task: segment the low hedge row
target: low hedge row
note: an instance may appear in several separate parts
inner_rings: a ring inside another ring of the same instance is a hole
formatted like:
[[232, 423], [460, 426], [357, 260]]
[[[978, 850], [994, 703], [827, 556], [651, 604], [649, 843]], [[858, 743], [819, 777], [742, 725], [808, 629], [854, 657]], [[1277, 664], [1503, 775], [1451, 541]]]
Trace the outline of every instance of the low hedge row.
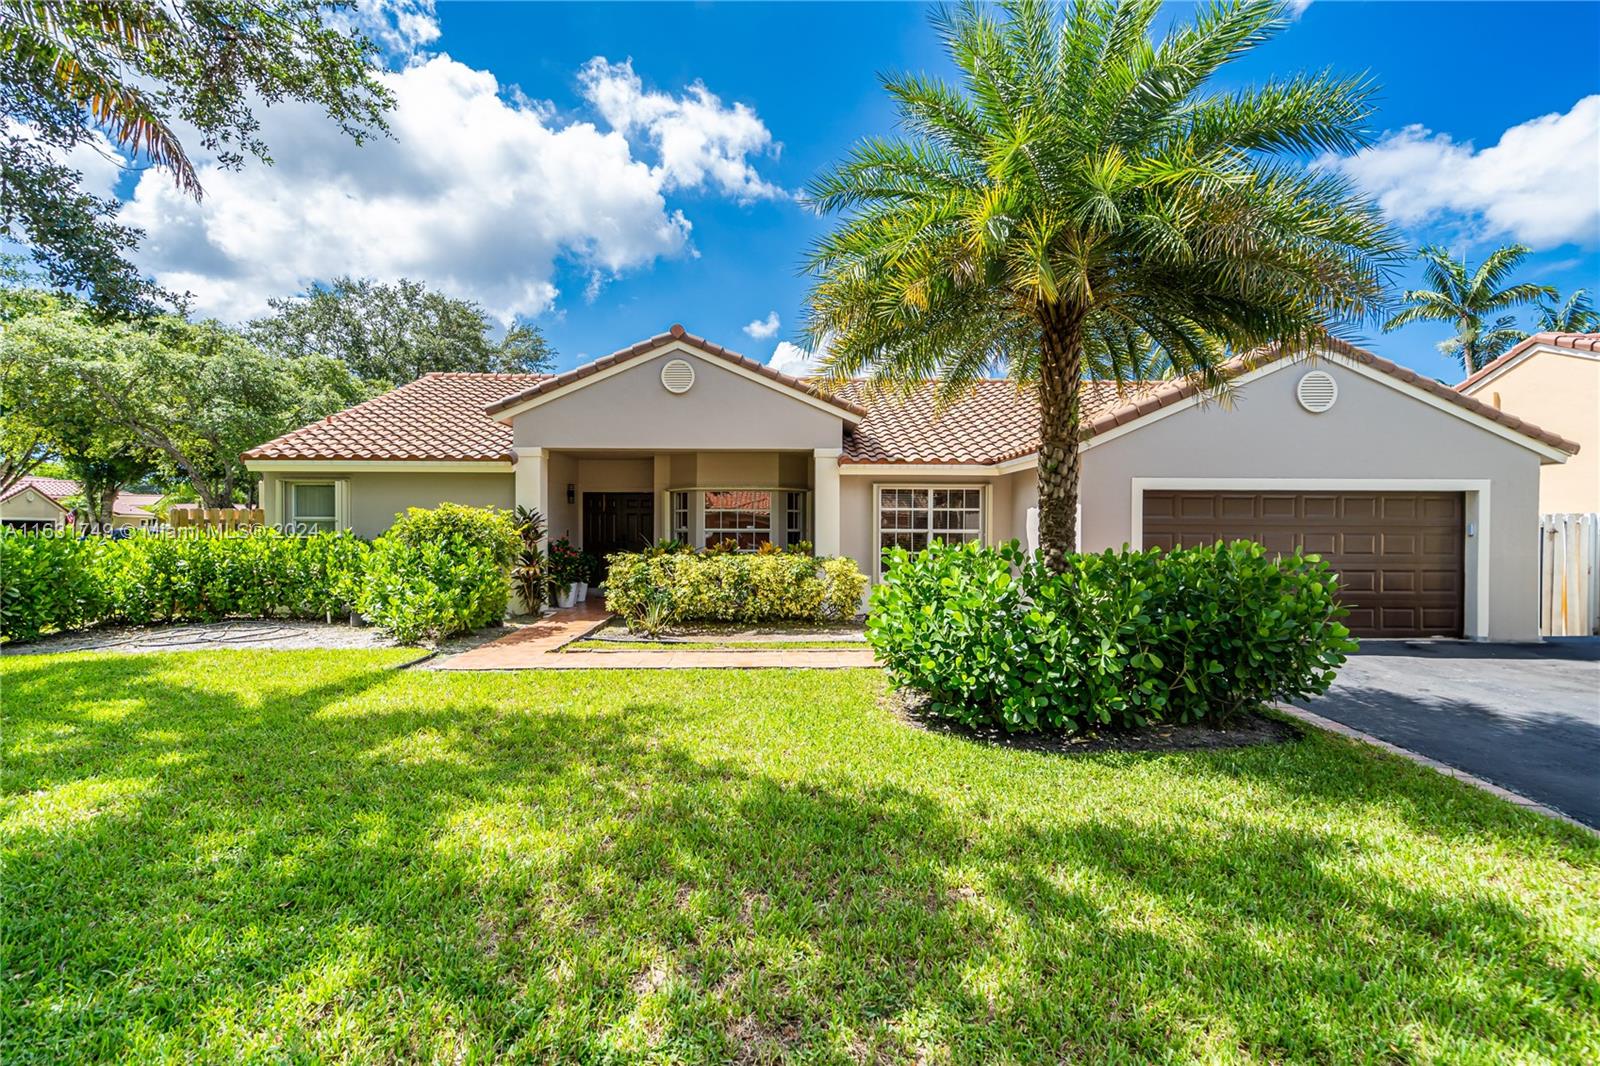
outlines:
[[633, 626], [650, 614], [666, 624], [713, 622], [764, 623], [782, 621], [819, 622], [848, 619], [858, 614], [867, 582], [853, 560], [845, 557], [816, 557], [794, 553], [747, 554], [679, 551], [614, 554], [608, 557], [605, 605]]
[[915, 554], [891, 551], [886, 578], [875, 590], [868, 621], [867, 639], [899, 685], [926, 694], [935, 713], [971, 726], [998, 726], [1008, 731], [1075, 730], [1097, 725], [1131, 727], [1223, 717], [1274, 700], [1296, 699], [1324, 692], [1354, 644], [1339, 620], [1345, 613], [1335, 600], [1336, 577], [1317, 556], [1278, 557], [1249, 541], [1203, 547], [1072, 556], [1064, 573], [1055, 574], [1016, 546], [937, 545]]
[[215, 620], [228, 617], [313, 619], [339, 617], [356, 610], [406, 643], [443, 638], [503, 617], [509, 591], [506, 574], [517, 537], [508, 514], [446, 504], [433, 511], [414, 509], [399, 517], [393, 528], [372, 545], [346, 532], [291, 536], [270, 529], [241, 532], [135, 533], [123, 539], [0, 530], [0, 638], [22, 640], [102, 623], [138, 624]]

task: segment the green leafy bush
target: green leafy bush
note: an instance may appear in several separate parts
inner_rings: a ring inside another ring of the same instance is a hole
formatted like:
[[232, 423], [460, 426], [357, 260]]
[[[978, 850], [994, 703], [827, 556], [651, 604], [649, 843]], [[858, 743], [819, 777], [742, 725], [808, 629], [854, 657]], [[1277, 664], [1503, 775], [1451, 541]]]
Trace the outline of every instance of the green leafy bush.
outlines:
[[373, 544], [358, 600], [361, 613], [404, 643], [436, 641], [500, 620], [505, 614], [511, 590], [509, 572], [524, 550], [517, 517], [510, 512], [445, 504], [433, 510], [413, 508], [398, 517], [394, 526]]
[[48, 532], [4, 534], [0, 586], [0, 635], [12, 640], [29, 639], [47, 631], [65, 631], [105, 622], [137, 624], [236, 617], [283, 618], [326, 618], [347, 615], [354, 607], [368, 545], [347, 532], [291, 537], [270, 529], [239, 532], [134, 533], [119, 540]]
[[848, 619], [857, 613], [867, 582], [851, 558], [821, 558], [789, 553], [745, 554], [710, 549], [700, 554], [685, 551], [620, 553], [608, 557], [609, 569], [606, 586], [606, 605], [635, 627], [649, 614], [670, 624], [716, 621], [754, 623], [782, 621], [823, 621]]
[[1075, 730], [1094, 725], [1129, 727], [1221, 717], [1267, 702], [1323, 693], [1354, 644], [1339, 620], [1345, 613], [1335, 600], [1336, 577], [1317, 556], [1277, 557], [1253, 542], [1204, 547], [1073, 556], [1064, 574], [1053, 574], [1013, 544], [998, 548], [938, 544], [915, 554], [892, 550], [886, 577], [873, 594], [866, 635], [897, 684], [928, 695], [933, 712], [971, 726], [998, 726], [1010, 731]]
[[374, 543], [358, 603], [361, 613], [404, 644], [441, 640], [503, 618], [511, 591], [506, 571], [491, 556], [456, 537], [443, 543], [412, 544], [386, 535]]
[[437, 508], [427, 509], [414, 507], [396, 516], [396, 521], [381, 539], [395, 540], [413, 547], [434, 543], [457, 542], [459, 551], [482, 551], [498, 567], [510, 567], [517, 558], [522, 547], [518, 517], [511, 511], [473, 507], [451, 503], [442, 503]]
[[45, 632], [75, 629], [98, 622], [106, 610], [107, 596], [98, 573], [100, 552], [111, 543], [98, 538], [80, 539], [48, 532], [21, 532], [0, 527], [0, 635], [10, 640], [28, 640]]

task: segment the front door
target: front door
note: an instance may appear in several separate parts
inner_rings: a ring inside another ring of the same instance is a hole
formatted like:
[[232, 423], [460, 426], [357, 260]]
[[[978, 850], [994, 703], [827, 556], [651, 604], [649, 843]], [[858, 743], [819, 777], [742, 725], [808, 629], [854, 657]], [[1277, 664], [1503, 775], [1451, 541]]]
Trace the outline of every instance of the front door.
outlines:
[[617, 552], [642, 550], [653, 542], [653, 494], [646, 492], [585, 492], [583, 496], [582, 530], [584, 550], [601, 559], [603, 571], [605, 555]]

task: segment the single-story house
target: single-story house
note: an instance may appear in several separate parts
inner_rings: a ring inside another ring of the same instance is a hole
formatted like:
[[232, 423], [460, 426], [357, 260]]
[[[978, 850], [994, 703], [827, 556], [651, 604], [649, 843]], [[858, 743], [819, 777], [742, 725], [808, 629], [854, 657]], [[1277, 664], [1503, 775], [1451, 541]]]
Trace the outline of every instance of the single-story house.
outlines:
[[[30, 475], [20, 479], [0, 496], [0, 524], [21, 529], [62, 528], [72, 522], [73, 512], [63, 502], [82, 493], [76, 480]], [[120, 492], [113, 501], [113, 528], [149, 528], [159, 521], [151, 508], [162, 498], [159, 494]]]
[[1487, 403], [1494, 408], [1511, 410], [1578, 443], [1583, 449], [1566, 464], [1549, 464], [1541, 469], [1539, 506], [1542, 513], [1600, 513], [1600, 333], [1581, 334], [1545, 332], [1532, 335], [1455, 386], [1459, 393]]
[[[876, 580], [880, 548], [944, 540], [1026, 540], [1036, 516], [1037, 410], [1032, 393], [1004, 380], [981, 382], [970, 396], [939, 412], [928, 386], [905, 400], [856, 382], [832, 394], [672, 326], [672, 330], [557, 376], [435, 373], [248, 451], [269, 521], [378, 535], [404, 507], [458, 503], [539, 509], [552, 531], [595, 553], [632, 549], [669, 536], [697, 545], [733, 538], [743, 546], [810, 540], [818, 553], [851, 555]], [[1352, 346], [1337, 344], [1311, 362], [1262, 354], [1233, 364], [1231, 402], [1223, 403], [1182, 382], [1151, 382], [1124, 394], [1108, 383], [1087, 382], [1080, 533], [1084, 551], [1252, 537], [1272, 548], [1320, 551], [1342, 572], [1354, 630], [1366, 635], [1538, 639], [1537, 509], [1540, 467], [1565, 462], [1577, 444]]]

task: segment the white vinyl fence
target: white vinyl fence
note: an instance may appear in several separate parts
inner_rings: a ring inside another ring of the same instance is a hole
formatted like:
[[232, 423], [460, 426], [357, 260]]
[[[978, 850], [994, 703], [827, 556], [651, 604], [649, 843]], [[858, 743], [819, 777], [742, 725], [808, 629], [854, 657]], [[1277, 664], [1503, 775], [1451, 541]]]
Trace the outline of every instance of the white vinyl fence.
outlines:
[[1540, 632], [1546, 636], [1592, 635], [1600, 632], [1600, 513], [1582, 514], [1545, 514], [1540, 517]]

